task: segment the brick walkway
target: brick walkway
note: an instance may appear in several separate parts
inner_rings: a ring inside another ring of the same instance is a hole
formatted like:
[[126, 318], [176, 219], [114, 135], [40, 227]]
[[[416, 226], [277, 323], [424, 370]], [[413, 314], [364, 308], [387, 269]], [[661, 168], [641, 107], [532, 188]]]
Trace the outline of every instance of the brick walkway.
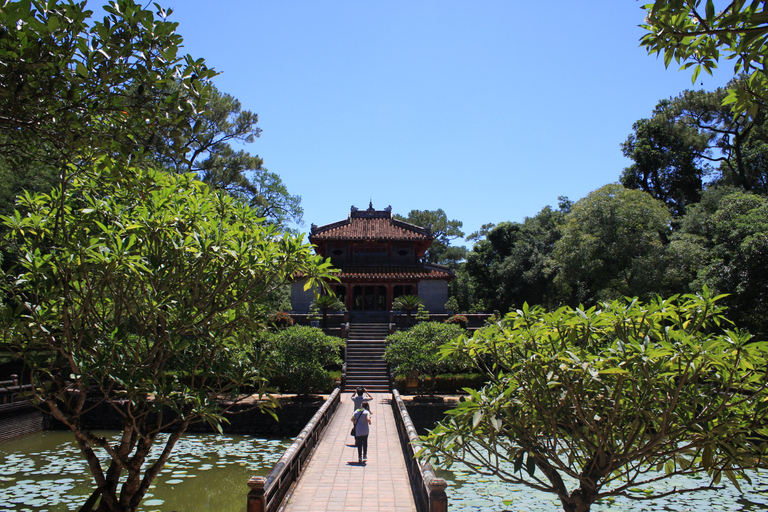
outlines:
[[285, 512], [342, 512], [346, 511], [385, 512], [415, 512], [416, 508], [410, 486], [390, 403], [391, 395], [387, 393], [372, 393], [373, 399], [369, 402], [373, 415], [368, 444], [368, 463], [358, 464], [357, 450], [354, 446], [354, 439], [350, 434], [353, 409], [350, 392], [343, 394], [339, 408], [317, 447], [287, 503]]

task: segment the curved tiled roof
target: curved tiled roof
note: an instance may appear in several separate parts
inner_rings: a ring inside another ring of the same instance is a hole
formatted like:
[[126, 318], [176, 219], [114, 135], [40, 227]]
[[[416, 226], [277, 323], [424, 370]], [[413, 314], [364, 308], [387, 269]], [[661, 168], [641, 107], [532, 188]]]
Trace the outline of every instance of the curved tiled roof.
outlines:
[[404, 241], [431, 241], [433, 237], [429, 229], [418, 226], [392, 218], [391, 208], [381, 211], [370, 208], [366, 210], [358, 210], [353, 207], [348, 218], [344, 220], [322, 226], [312, 225], [309, 238], [311, 242], [333, 240], [381, 240]]
[[339, 276], [342, 280], [361, 279], [371, 280], [372, 279], [418, 279], [422, 280], [427, 279], [449, 279], [453, 277], [454, 273], [446, 267], [435, 265], [424, 265], [426, 266], [412, 267], [366, 266], [356, 266], [342, 267]]

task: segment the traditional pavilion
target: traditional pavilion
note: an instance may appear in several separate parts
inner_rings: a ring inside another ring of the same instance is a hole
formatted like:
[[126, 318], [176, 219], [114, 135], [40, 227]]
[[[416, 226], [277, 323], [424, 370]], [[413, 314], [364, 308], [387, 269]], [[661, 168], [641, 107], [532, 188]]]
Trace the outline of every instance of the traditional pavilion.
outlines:
[[[387, 311], [391, 309], [392, 301], [400, 295], [418, 295], [423, 300], [425, 309], [433, 313], [443, 313], [448, 296], [448, 283], [454, 276], [453, 270], [441, 265], [425, 263], [422, 258], [434, 239], [430, 229], [417, 226], [393, 218], [391, 206], [383, 210], [375, 210], [371, 203], [366, 211], [353, 206], [347, 219], [322, 226], [312, 225], [309, 238], [318, 254], [330, 258], [333, 265], [341, 270], [340, 277], [341, 282], [334, 285], [334, 293], [345, 301], [348, 311]], [[296, 312], [307, 312], [313, 299], [312, 291], [303, 291], [303, 283], [297, 282], [292, 285], [292, 309]]]

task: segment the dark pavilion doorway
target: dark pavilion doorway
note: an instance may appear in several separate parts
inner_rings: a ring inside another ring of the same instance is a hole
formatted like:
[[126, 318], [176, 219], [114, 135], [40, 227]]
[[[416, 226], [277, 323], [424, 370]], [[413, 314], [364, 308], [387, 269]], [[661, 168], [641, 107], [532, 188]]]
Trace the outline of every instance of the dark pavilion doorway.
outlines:
[[352, 288], [352, 309], [364, 311], [382, 311], [387, 310], [388, 303], [387, 298], [387, 287], [382, 285], [354, 285]]

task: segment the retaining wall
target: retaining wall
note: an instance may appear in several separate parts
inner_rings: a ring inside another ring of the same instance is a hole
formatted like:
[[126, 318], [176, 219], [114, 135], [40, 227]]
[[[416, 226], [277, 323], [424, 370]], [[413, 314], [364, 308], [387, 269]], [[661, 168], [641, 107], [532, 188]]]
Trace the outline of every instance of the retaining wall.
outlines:
[[[279, 421], [251, 406], [237, 406], [224, 415], [230, 422], [222, 425], [225, 433], [248, 434], [261, 434], [285, 437], [295, 437], [312, 418], [323, 403], [322, 399], [303, 401], [280, 399], [282, 407], [276, 410]], [[16, 402], [7, 404], [0, 404], [0, 442], [45, 430], [68, 430], [62, 423], [36, 409], [26, 402]], [[84, 417], [83, 422], [84, 428], [90, 430], [118, 430], [122, 428], [119, 415], [110, 405], [100, 404]], [[198, 422], [189, 426], [188, 431], [198, 433], [213, 433], [212, 429], [204, 422]]]

